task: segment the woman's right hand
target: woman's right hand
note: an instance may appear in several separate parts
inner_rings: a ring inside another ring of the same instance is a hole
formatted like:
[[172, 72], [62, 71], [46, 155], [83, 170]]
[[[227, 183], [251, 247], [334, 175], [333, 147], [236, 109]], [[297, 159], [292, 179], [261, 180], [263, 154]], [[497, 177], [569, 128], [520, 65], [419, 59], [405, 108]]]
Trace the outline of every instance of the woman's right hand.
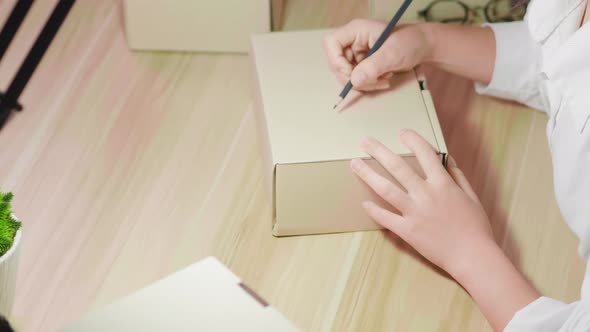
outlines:
[[332, 70], [343, 84], [350, 80], [356, 90], [368, 91], [388, 89], [390, 85], [389, 80], [395, 72], [410, 70], [428, 59], [432, 50], [428, 26], [427, 24], [407, 24], [399, 25], [377, 52], [365, 60], [367, 54], [386, 27], [386, 23], [378, 20], [356, 19], [347, 24], [332, 31], [324, 38], [324, 47]]

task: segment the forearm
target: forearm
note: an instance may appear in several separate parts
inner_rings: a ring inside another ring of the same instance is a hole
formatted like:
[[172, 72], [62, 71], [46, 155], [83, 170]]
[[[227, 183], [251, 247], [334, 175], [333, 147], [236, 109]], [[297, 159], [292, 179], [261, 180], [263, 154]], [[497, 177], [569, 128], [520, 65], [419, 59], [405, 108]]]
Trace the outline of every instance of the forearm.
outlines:
[[425, 59], [424, 63], [429, 63], [449, 72], [486, 84], [490, 82], [493, 74], [495, 59], [495, 39], [494, 32], [489, 28], [476, 26], [432, 23], [426, 23], [421, 25], [429, 39], [431, 47], [429, 56]]
[[[475, 248], [470, 249], [469, 258], [453, 271], [449, 271], [453, 276], [470, 294], [492, 327], [496, 331], [502, 331], [512, 318], [515, 313], [539, 297], [538, 293], [515, 267], [496, 244], [491, 241], [487, 243], [481, 243]], [[430, 23], [425, 23], [422, 27], [426, 32], [431, 46], [429, 55], [424, 61], [449, 72], [486, 84], [490, 82], [493, 76], [496, 54], [496, 44], [494, 32], [490, 28], [475, 26], [470, 26]]]
[[495, 243], [485, 245], [483, 244], [478, 248], [473, 250], [471, 254], [472, 257], [456, 270], [450, 272], [453, 276], [467, 291], [472, 297], [492, 327], [494, 331], [502, 331], [514, 315], [518, 311], [541, 296], [515, 267]]

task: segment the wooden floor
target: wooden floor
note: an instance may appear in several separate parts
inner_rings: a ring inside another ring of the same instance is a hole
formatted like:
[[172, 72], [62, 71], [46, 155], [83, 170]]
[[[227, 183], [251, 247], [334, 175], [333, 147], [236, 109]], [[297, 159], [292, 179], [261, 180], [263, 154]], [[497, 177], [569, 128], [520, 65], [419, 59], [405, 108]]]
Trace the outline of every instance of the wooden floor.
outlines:
[[[13, 321], [22, 331], [54, 331], [88, 311], [147, 285], [206, 256], [215, 255], [298, 326], [309, 331], [487, 331], [491, 330], [465, 290], [418, 257], [411, 249], [380, 231], [277, 239], [270, 235], [269, 200], [263, 193], [262, 168], [251, 107], [252, 89], [248, 57], [240, 55], [130, 53], [124, 39], [120, 1], [110, 0], [79, 0], [21, 99], [26, 111], [15, 115], [0, 133], [0, 186], [15, 193], [15, 214], [24, 221], [24, 236]], [[553, 196], [551, 166], [545, 135], [546, 116], [524, 107], [475, 95], [469, 81], [430, 70], [429, 83], [449, 148], [473, 184], [492, 219], [496, 237], [513, 260], [544, 294], [569, 302], [577, 298], [585, 264], [576, 255], [577, 242], [562, 220]], [[290, 30], [335, 26], [367, 13], [364, 0], [287, 0], [283, 29]], [[14, 44], [0, 64], [0, 90], [5, 88], [56, 0], [37, 1]], [[0, 0], [0, 24], [15, 1]]]

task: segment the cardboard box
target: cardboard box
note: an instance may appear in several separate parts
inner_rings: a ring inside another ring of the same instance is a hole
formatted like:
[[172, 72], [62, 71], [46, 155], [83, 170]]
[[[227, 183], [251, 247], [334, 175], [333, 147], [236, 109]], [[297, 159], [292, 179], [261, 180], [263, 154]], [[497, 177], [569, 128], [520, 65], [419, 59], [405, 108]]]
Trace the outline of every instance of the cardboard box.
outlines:
[[158, 331], [298, 331], [295, 327], [283, 316], [242, 283], [236, 276], [212, 256], [190, 266], [146, 288], [93, 312], [65, 329], [65, 331], [101, 332], [106, 331]]
[[[446, 159], [446, 147], [430, 95], [421, 77], [420, 81], [414, 71], [396, 75], [391, 90], [379, 93], [365, 94], [352, 91], [341, 105], [340, 111], [331, 109], [342, 87], [330, 70], [321, 46], [326, 31], [308, 31], [304, 32], [286, 32], [255, 35], [252, 39], [252, 56], [256, 72], [258, 90], [256, 112], [264, 149], [268, 189], [273, 198], [273, 234], [278, 236], [342, 232], [379, 229], [378, 225], [367, 216], [361, 205], [362, 201], [369, 199], [385, 206], [384, 202], [353, 174], [348, 166], [352, 158], [367, 158], [360, 148], [359, 143], [364, 137], [371, 136], [377, 138], [393, 151], [404, 156], [407, 162], [420, 172], [420, 168], [415, 158], [398, 140], [399, 129], [412, 128], [422, 135], [440, 154], [442, 160]], [[368, 160], [369, 164], [382, 174], [391, 178], [374, 160]]]
[[[389, 21], [400, 7], [404, 0], [369, 0], [369, 15], [371, 18]], [[433, 0], [414, 0], [400, 20], [400, 22], [425, 21], [419, 14], [419, 12], [425, 9], [435, 1]], [[450, 2], [441, 2], [436, 5], [436, 11], [437, 17], [455, 17], [463, 14], [463, 9], [459, 4]], [[474, 7], [484, 6], [489, 0], [465, 0], [464, 3]]]
[[247, 52], [249, 47], [249, 36], [253, 33], [269, 32], [275, 28], [279, 27], [283, 0], [218, 0], [214, 1], [200, 0], [124, 0], [125, 27], [127, 40], [129, 47], [134, 50], [183, 51], [228, 52]]

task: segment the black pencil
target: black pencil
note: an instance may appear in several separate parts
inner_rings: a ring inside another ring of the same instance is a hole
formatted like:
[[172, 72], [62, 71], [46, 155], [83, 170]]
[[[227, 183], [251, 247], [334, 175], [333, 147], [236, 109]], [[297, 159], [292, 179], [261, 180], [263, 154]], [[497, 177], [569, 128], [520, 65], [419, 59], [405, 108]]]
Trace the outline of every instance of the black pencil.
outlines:
[[[389, 36], [400, 19], [403, 15], [410, 4], [411, 4], [412, 0], [405, 0], [400, 7], [371, 49], [369, 51], [365, 59], [370, 56], [378, 50]], [[353, 86], [350, 79], [339, 95], [339, 99], [333, 108], [335, 109], [346, 96], [352, 88]]]

